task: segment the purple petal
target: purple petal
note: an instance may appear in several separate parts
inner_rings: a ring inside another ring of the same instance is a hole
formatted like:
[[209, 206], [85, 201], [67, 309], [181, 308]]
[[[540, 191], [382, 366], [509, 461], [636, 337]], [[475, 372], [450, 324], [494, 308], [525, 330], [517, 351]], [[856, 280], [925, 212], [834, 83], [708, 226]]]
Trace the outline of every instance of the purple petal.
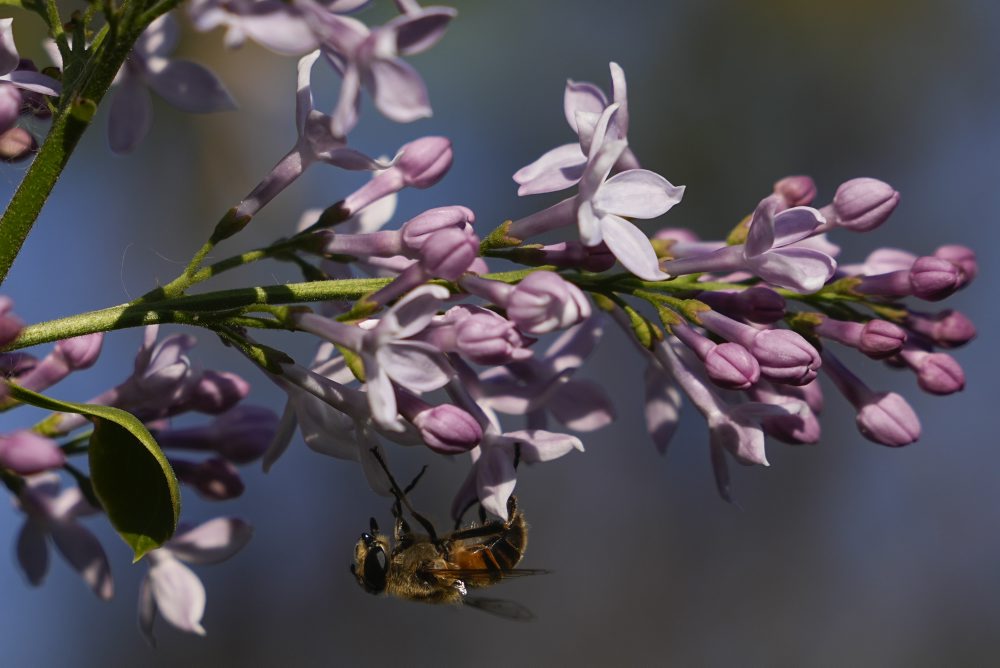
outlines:
[[12, 28], [13, 18], [0, 19], [0, 74], [6, 74], [12, 72], [18, 66], [20, 59], [13, 36]]
[[605, 212], [631, 218], [650, 219], [660, 216], [681, 201], [685, 188], [674, 186], [662, 176], [648, 170], [636, 169], [622, 172], [612, 177], [600, 186], [593, 198], [595, 207]]
[[323, 151], [316, 155], [316, 158], [328, 164], [348, 170], [355, 171], [374, 171], [384, 169], [388, 166], [386, 163], [372, 158], [356, 150], [344, 147], [337, 147], [332, 150]]
[[[581, 147], [588, 156], [588, 161], [593, 161], [596, 153], [607, 143], [622, 144], [621, 148], [615, 153], [615, 163], [627, 145], [627, 141], [611, 136], [607, 136], [608, 128], [613, 125], [620, 106], [616, 103], [611, 103], [600, 115], [591, 133], [585, 128], [581, 118], [588, 115], [581, 111], [577, 120], [580, 133]], [[610, 170], [610, 166], [602, 175], [601, 182], [605, 179]]]
[[629, 118], [627, 100], [627, 88], [625, 75], [623, 70], [616, 62], [611, 62], [609, 65], [612, 83], [612, 90], [613, 102], [620, 104], [620, 110], [614, 119], [615, 133], [614, 137], [624, 139], [627, 135], [629, 124]]
[[205, 636], [205, 631], [201, 624], [206, 602], [206, 595], [204, 587], [200, 580], [187, 566], [169, 556], [158, 560], [149, 572], [150, 589], [158, 610], [164, 619], [179, 630]]
[[774, 236], [773, 247], [780, 247], [795, 243], [809, 237], [816, 228], [826, 222], [824, 217], [815, 208], [801, 206], [784, 210], [775, 216], [773, 222], [773, 232]]
[[156, 643], [153, 633], [153, 628], [156, 616], [157, 609], [150, 582], [150, 577], [148, 572], [141, 581], [139, 586], [138, 607], [138, 622], [140, 630], [150, 646], [155, 647]]
[[507, 502], [516, 485], [516, 472], [513, 465], [512, 453], [505, 447], [501, 445], [495, 445], [486, 449], [483, 455], [476, 464], [477, 477], [476, 481], [479, 499], [484, 509], [493, 514], [504, 519], [508, 519]]
[[305, 19], [282, 11], [256, 16], [244, 16], [239, 19], [239, 27], [242, 33], [260, 45], [280, 55], [297, 56], [316, 50], [319, 46], [318, 38]]
[[22, 430], [13, 433], [8, 436], [0, 436], [0, 467], [8, 469], [19, 475], [31, 475], [62, 466], [66, 460], [64, 454], [55, 441], [26, 430]]
[[108, 561], [99, 541], [88, 529], [74, 522], [55, 522], [50, 525], [51, 534], [57, 548], [74, 570], [80, 574], [84, 581], [100, 599], [109, 600], [113, 595], [113, 582]]
[[29, 583], [33, 586], [39, 586], [47, 573], [49, 560], [46, 542], [46, 532], [38, 522], [27, 519], [22, 526], [18, 535], [16, 548], [17, 560]]
[[571, 430], [588, 432], [602, 428], [615, 420], [616, 414], [614, 407], [600, 385], [592, 381], [575, 379], [566, 381], [549, 398], [547, 407], [556, 419]]
[[403, 342], [397, 341], [382, 347], [378, 353], [380, 363], [392, 379], [405, 388], [418, 392], [428, 392], [441, 388], [449, 382], [449, 376], [444, 369], [447, 364], [439, 350], [428, 344], [417, 342]]
[[289, 400], [286, 404], [277, 429], [268, 447], [262, 457], [262, 470], [267, 474], [274, 464], [288, 448], [294, 435], [296, 427], [296, 413]]
[[748, 258], [753, 258], [771, 249], [774, 244], [774, 231], [773, 220], [771, 216], [771, 202], [766, 198], [757, 207], [754, 212], [750, 223], [744, 248], [744, 255]]
[[150, 94], [145, 85], [134, 76], [125, 75], [113, 94], [108, 120], [108, 139], [111, 150], [118, 154], [126, 154], [132, 152], [149, 132], [152, 116], [152, 103]]
[[710, 455], [713, 474], [718, 492], [723, 499], [729, 503], [733, 502], [730, 477], [724, 449], [720, 446], [710, 441]]
[[584, 447], [579, 438], [565, 434], [536, 429], [511, 432], [504, 434], [504, 438], [512, 443], [516, 442], [520, 447], [521, 460], [528, 463], [538, 463], [550, 461], [563, 456], [574, 450], [584, 451]]
[[620, 217], [609, 214], [601, 218], [600, 222], [602, 239], [612, 253], [626, 269], [644, 280], [655, 281], [666, 279], [668, 275], [659, 269], [659, 261], [647, 237], [634, 225]]
[[165, 57], [175, 50], [179, 37], [179, 25], [172, 14], [164, 14], [153, 21], [140, 36], [134, 47], [134, 51], [144, 56]]
[[733, 420], [727, 415], [721, 413], [709, 418], [710, 440], [712, 447], [728, 450], [742, 463], [768, 465], [764, 448], [764, 435], [762, 430], [759, 426], [742, 424]]
[[299, 59], [297, 67], [296, 114], [296, 127], [300, 136], [305, 132], [307, 119], [314, 108], [313, 97], [311, 89], [311, 71], [314, 64], [319, 57], [321, 52], [317, 50]]
[[568, 123], [574, 131], [578, 132], [576, 112], [582, 112], [600, 115], [608, 105], [608, 101], [603, 91], [597, 86], [591, 83], [568, 80], [566, 86], [564, 96], [564, 112]]
[[150, 71], [147, 77], [148, 85], [173, 107], [191, 113], [208, 113], [236, 109], [236, 104], [219, 79], [210, 71], [202, 65], [188, 61], [169, 61], [159, 59], [150, 62]]
[[368, 429], [364, 428], [359, 431], [361, 442], [360, 457], [363, 471], [371, 489], [381, 496], [391, 496], [391, 485], [384, 469], [375, 456], [377, 453], [382, 462], [387, 462], [383, 449]]
[[370, 66], [370, 76], [365, 79], [377, 107], [381, 113], [391, 120], [402, 123], [407, 123], [431, 116], [432, 112], [425, 84], [417, 71], [410, 65], [397, 58], [373, 61]]
[[864, 265], [864, 275], [877, 275], [894, 271], [910, 269], [918, 257], [911, 252], [893, 248], [881, 248], [872, 252], [866, 259]]
[[330, 129], [333, 136], [341, 140], [357, 125], [359, 114], [360, 100], [361, 76], [357, 66], [352, 62], [344, 69], [338, 102], [331, 115], [330, 122]]
[[396, 35], [396, 44], [398, 52], [403, 55], [414, 55], [427, 50], [437, 43], [443, 36], [451, 21], [458, 14], [455, 9], [447, 7], [433, 7], [421, 10], [418, 14], [408, 14], [399, 16], [386, 24], [382, 29], [394, 31]]
[[397, 416], [398, 411], [395, 393], [392, 383], [386, 371], [381, 365], [377, 355], [362, 354], [362, 359], [365, 371], [368, 400], [373, 419], [381, 428], [392, 431], [402, 431], [403, 427]]
[[61, 93], [61, 84], [54, 79], [46, 75], [28, 70], [15, 70], [3, 76], [2, 79], [9, 82], [16, 87], [46, 95], [54, 96], [58, 97]]
[[[0, 84], [0, 132], [4, 132], [15, 125], [19, 117], [23, 101], [23, 97], [18, 88]], [[8, 336], [3, 338], [8, 341]]]
[[748, 264], [748, 268], [765, 281], [784, 288], [803, 293], [812, 293], [820, 290], [836, 271], [837, 262], [824, 253], [807, 248], [787, 247], [769, 251], [753, 258]]
[[375, 330], [381, 340], [407, 338], [423, 330], [430, 322], [439, 309], [443, 301], [451, 295], [446, 287], [433, 285], [425, 285], [415, 289], [397, 302], [381, 319]]
[[519, 184], [518, 195], [523, 196], [558, 191], [572, 186], [580, 180], [587, 161], [578, 144], [574, 143], [560, 146], [545, 153], [539, 159], [517, 171], [512, 178]]
[[582, 365], [584, 360], [591, 354], [603, 335], [604, 318], [599, 312], [586, 320], [561, 334], [549, 347], [545, 352], [545, 356], [552, 370], [557, 373], [569, 369], [575, 369]]
[[242, 520], [235, 518], [217, 518], [203, 523], [199, 526], [174, 536], [166, 545], [175, 556], [188, 562], [200, 564], [218, 563], [231, 557], [241, 550], [249, 541], [253, 533], [252, 527]]
[[664, 371], [651, 364], [647, 368], [645, 374], [645, 401], [644, 412], [647, 429], [654, 444], [660, 453], [665, 453], [677, 428], [681, 404], [681, 395], [674, 384]]

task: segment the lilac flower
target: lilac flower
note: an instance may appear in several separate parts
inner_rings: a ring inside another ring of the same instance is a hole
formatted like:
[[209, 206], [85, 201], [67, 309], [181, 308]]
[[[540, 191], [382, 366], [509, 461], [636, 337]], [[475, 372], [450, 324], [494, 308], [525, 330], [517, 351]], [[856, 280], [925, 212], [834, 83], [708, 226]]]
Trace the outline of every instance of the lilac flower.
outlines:
[[12, 28], [13, 18], [2, 18], [0, 22], [0, 83], [0, 133], [11, 129], [22, 112], [23, 91], [58, 97], [61, 92], [60, 84], [53, 79], [23, 66], [14, 41]]
[[720, 344], [715, 343], [685, 324], [677, 324], [672, 327], [672, 333], [694, 353], [704, 363], [705, 371], [712, 382], [726, 389], [739, 390], [747, 389], [756, 383], [760, 376], [760, 366], [747, 348], [737, 343], [728, 342]]
[[56, 384], [74, 371], [88, 368], [96, 362], [101, 350], [103, 338], [103, 333], [96, 333], [57, 342], [52, 352], [43, 359], [29, 372], [20, 377], [18, 381], [21, 386], [36, 392], [42, 391]]
[[200, 462], [194, 462], [173, 457], [168, 457], [170, 464], [178, 481], [194, 488], [197, 493], [204, 499], [215, 501], [229, 500], [241, 496], [245, 488], [237, 469], [232, 463], [220, 457], [213, 457]]
[[401, 391], [398, 396], [400, 413], [420, 430], [421, 437], [430, 449], [441, 454], [451, 455], [469, 451], [480, 443], [483, 432], [478, 422], [467, 412], [453, 405], [445, 404], [433, 406], [405, 391]]
[[816, 334], [839, 342], [845, 345], [856, 348], [866, 355], [874, 359], [883, 359], [897, 354], [903, 347], [907, 339], [906, 332], [900, 327], [885, 320], [873, 319], [863, 324], [855, 322], [841, 321], [822, 316], [822, 320], [814, 329]]
[[912, 346], [905, 346], [900, 354], [900, 359], [917, 374], [918, 385], [924, 390], [930, 393], [940, 395], [947, 395], [963, 390], [965, 385], [965, 375], [963, 369], [953, 357], [945, 353], [936, 353], [922, 350]]
[[116, 81], [117, 87], [112, 98], [108, 124], [109, 142], [112, 151], [121, 154], [128, 153], [135, 149], [148, 132], [151, 124], [152, 105], [148, 89], [152, 89], [172, 106], [189, 113], [206, 113], [236, 109], [236, 104], [217, 77], [201, 65], [188, 61], [167, 59], [176, 46], [179, 30], [173, 15], [166, 14], [153, 21], [137, 41], [129, 58], [123, 66]]
[[88, 504], [78, 487], [71, 487], [60, 491], [59, 478], [54, 474], [43, 474], [26, 479], [16, 502], [26, 517], [17, 539], [18, 562], [30, 585], [39, 586], [47, 573], [49, 561], [47, 539], [51, 538], [56, 548], [96, 595], [103, 600], [109, 600], [113, 595], [113, 583], [107, 558], [97, 538], [87, 529], [77, 522], [78, 518], [99, 512]]
[[550, 413], [560, 423], [575, 431], [594, 431], [610, 424], [616, 417], [614, 406], [600, 385], [592, 381], [572, 377], [593, 351], [603, 334], [603, 317], [593, 316], [562, 333], [548, 348], [543, 355], [487, 370], [480, 378], [478, 384], [479, 401], [482, 405], [503, 413], [527, 416], [528, 425], [534, 428], [546, 428], [546, 414]]
[[387, 166], [357, 151], [346, 147], [346, 131], [331, 131], [330, 117], [316, 110], [314, 106], [311, 85], [311, 69], [320, 55], [320, 50], [299, 59], [296, 98], [296, 120], [298, 136], [295, 146], [240, 203], [230, 215], [233, 219], [244, 224], [279, 193], [298, 178], [314, 162], [324, 162], [347, 170], [373, 170]]
[[825, 221], [817, 210], [807, 207], [796, 207], [778, 212], [781, 204], [773, 195], [761, 201], [753, 215], [745, 244], [722, 247], [709, 253], [663, 262], [663, 270], [674, 276], [702, 272], [747, 271], [772, 284], [799, 292], [808, 293], [816, 292], [832, 277], [837, 263], [826, 253], [794, 244], [815, 233]]
[[822, 210], [827, 217], [827, 229], [835, 226], [857, 232], [867, 232], [876, 228], [886, 221], [897, 206], [900, 195], [889, 185], [876, 179], [868, 178], [856, 178], [844, 183], [837, 189], [832, 204]]
[[[564, 109], [567, 121], [580, 138], [578, 142], [563, 145], [548, 152], [534, 162], [520, 169], [514, 175], [514, 181], [520, 184], [518, 195], [522, 196], [562, 190], [578, 183], [582, 177], [599, 118], [610, 103], [602, 90], [593, 84], [568, 80], [564, 96]], [[608, 129], [611, 139], [623, 140], [627, 137], [628, 123], [628, 111], [625, 75], [620, 66], [613, 62], [610, 65], [612, 84], [612, 99], [619, 109]], [[617, 171], [639, 168], [639, 164], [631, 150], [625, 147], [615, 165]]]
[[140, 585], [139, 593], [138, 616], [140, 629], [150, 644], [154, 646], [153, 625], [158, 614], [178, 630], [199, 635], [206, 635], [201, 623], [206, 602], [205, 589], [198, 577], [183, 562], [195, 564], [215, 564], [231, 558], [248, 543], [252, 535], [252, 528], [242, 520], [231, 518], [218, 518], [178, 533], [161, 547], [148, 553], [147, 558], [150, 568]]
[[908, 329], [928, 339], [933, 345], [945, 348], [953, 348], [961, 346], [972, 340], [977, 334], [975, 326], [969, 318], [960, 312], [949, 309], [935, 314], [927, 314], [909, 310], [904, 323]]
[[436, 318], [415, 338], [429, 343], [443, 352], [454, 352], [474, 363], [488, 365], [503, 365], [512, 361], [530, 358], [533, 354], [526, 346], [534, 340], [522, 336], [511, 321], [488, 309], [471, 305], [458, 305], [448, 310], [444, 316]]
[[929, 301], [939, 301], [949, 296], [961, 286], [962, 273], [958, 266], [947, 260], [931, 256], [917, 257], [907, 269], [899, 269], [883, 273], [863, 276], [853, 288], [859, 294], [893, 298], [905, 297], [911, 295]]
[[234, 408], [221, 415], [208, 425], [166, 430], [157, 434], [157, 440], [162, 448], [215, 452], [229, 461], [239, 464], [250, 463], [261, 456], [272, 439], [278, 425], [278, 416], [271, 410], [260, 406], [242, 405]]
[[17, 338], [20, 334], [24, 326], [23, 321], [12, 313], [13, 307], [13, 300], [4, 295], [0, 295], [0, 346], [6, 346]]
[[822, 407], [810, 405], [810, 393], [814, 394], [820, 392], [818, 381], [814, 381], [806, 386], [795, 386], [783, 384], [772, 384], [762, 380], [749, 390], [748, 394], [752, 400], [768, 404], [789, 406], [793, 412], [784, 415], [765, 416], [761, 421], [761, 426], [767, 435], [789, 444], [812, 444], [820, 441], [821, 429], [817, 414]]
[[663, 368], [646, 350], [642, 349], [649, 357], [644, 376], [644, 416], [648, 433], [656, 448], [661, 454], [665, 454], [678, 426], [682, 400], [681, 395], [673, 379]]
[[627, 146], [626, 141], [610, 137], [620, 105], [612, 104], [605, 109], [596, 124], [585, 167], [579, 183], [579, 195], [512, 223], [508, 229], [508, 236], [523, 240], [538, 233], [577, 222], [581, 242], [587, 246], [595, 246], [603, 242], [627, 270], [646, 280], [661, 280], [667, 277], [658, 267], [658, 259], [647, 237], [626, 218], [650, 219], [662, 215], [681, 200], [685, 187], [675, 187], [661, 176], [648, 170], [632, 169], [607, 178]]
[[449, 294], [445, 287], [428, 285], [415, 289], [394, 305], [368, 330], [323, 318], [314, 314], [298, 314], [293, 317], [296, 326], [330, 341], [349, 348], [360, 354], [365, 368], [368, 397], [373, 419], [384, 429], [400, 431], [395, 392], [393, 382], [419, 393], [441, 388], [448, 382], [447, 364], [436, 349], [427, 344], [409, 339], [426, 327]]
[[784, 298], [773, 290], [764, 286], [753, 286], [744, 290], [735, 292], [707, 291], [698, 294], [697, 299], [705, 303], [714, 310], [722, 312], [731, 317], [745, 319], [755, 323], [769, 325], [780, 321], [786, 316], [786, 303]]
[[60, 467], [65, 463], [65, 456], [55, 441], [28, 430], [20, 430], [11, 434], [0, 436], [0, 468], [7, 469], [18, 475], [32, 475]]
[[343, 77], [339, 100], [331, 118], [331, 130], [336, 135], [345, 136], [357, 123], [361, 87], [368, 90], [380, 112], [393, 121], [406, 123], [430, 116], [431, 110], [425, 85], [417, 71], [401, 59], [399, 55], [413, 55], [429, 49], [441, 39], [451, 20], [456, 14], [454, 9], [443, 7], [422, 8], [418, 11], [400, 15], [383, 26], [372, 29], [353, 19], [335, 15], [313, 0], [296, 0], [294, 5], [305, 14], [322, 45], [326, 57]]
[[470, 275], [461, 278], [459, 283], [464, 290], [488, 300], [507, 310], [507, 316], [524, 333], [535, 336], [544, 334], [571, 326], [588, 318], [591, 311], [590, 303], [579, 288], [563, 279], [557, 273], [546, 271], [535, 271], [514, 285]]
[[891, 447], [901, 447], [915, 442], [920, 437], [921, 425], [916, 414], [903, 397], [895, 393], [882, 393], [873, 391], [826, 349], [822, 354], [824, 370], [844, 396], [857, 410], [856, 421], [859, 431], [871, 441]]
[[809, 176], [799, 175], [784, 178], [775, 183], [773, 188], [774, 194], [780, 196], [784, 201], [784, 208], [790, 208], [798, 206], [807, 206], [811, 204], [817, 193], [817, 188], [813, 179]]

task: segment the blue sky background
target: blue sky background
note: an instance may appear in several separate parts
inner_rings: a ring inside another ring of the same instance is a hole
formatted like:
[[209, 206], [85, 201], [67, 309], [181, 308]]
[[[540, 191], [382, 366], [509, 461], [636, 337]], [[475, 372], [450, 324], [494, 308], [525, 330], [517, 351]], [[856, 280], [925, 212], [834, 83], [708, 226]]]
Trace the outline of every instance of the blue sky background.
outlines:
[[[871, 386], [908, 396], [925, 425], [922, 441], [901, 451], [875, 446], [856, 434], [851, 411], [829, 391], [822, 443], [809, 448], [769, 444], [770, 469], [733, 469], [739, 510], [718, 500], [712, 486], [704, 424], [689, 411], [666, 458], [649, 445], [641, 420], [641, 363], [617, 332], [610, 332], [588, 371], [618, 402], [619, 423], [585, 438], [587, 452], [522, 472], [517, 493], [533, 530], [524, 566], [553, 569], [552, 575], [506, 583], [491, 593], [527, 604], [539, 619], [519, 626], [478, 613], [377, 599], [359, 590], [347, 570], [354, 542], [373, 513], [389, 525], [389, 505], [369, 491], [357, 467], [311, 453], [298, 441], [267, 477], [250, 466], [243, 499], [212, 505], [186, 494], [185, 515], [191, 522], [234, 513], [256, 525], [254, 541], [231, 563], [197, 569], [208, 589], [207, 638], [187, 637], [159, 624], [160, 649], [148, 650], [135, 627], [136, 586], [145, 566], [131, 566], [125, 546], [99, 521], [90, 521], [113, 561], [117, 594], [111, 603], [99, 603], [58, 558], [42, 588], [30, 589], [13, 564], [19, 514], [0, 507], [0, 543], [7, 543], [8, 567], [0, 567], [0, 642], [9, 665], [286, 665], [385, 664], [510, 666], [515, 663], [734, 665], [982, 665], [998, 654], [1000, 471], [992, 380], [1000, 371], [992, 348], [1000, 305], [989, 294], [997, 259], [1000, 149], [1000, 18], [996, 4], [983, 0], [756, 2], [679, 0], [615, 4], [586, 0], [457, 2], [461, 14], [440, 46], [412, 60], [428, 82], [436, 116], [406, 127], [387, 123], [369, 104], [351, 143], [370, 154], [388, 154], [417, 135], [445, 134], [455, 141], [455, 168], [437, 188], [402, 195], [399, 221], [430, 206], [465, 204], [477, 211], [479, 233], [552, 202], [555, 198], [518, 199], [510, 174], [548, 149], [572, 139], [561, 109], [566, 77], [608, 85], [607, 61], [620, 62], [629, 78], [632, 147], [646, 166], [689, 189], [661, 224], [691, 227], [707, 238], [721, 236], [785, 175], [805, 172], [816, 178], [824, 204], [840, 182], [860, 175], [885, 179], [903, 194], [891, 223], [869, 235], [839, 235], [844, 261], [855, 261], [882, 244], [926, 254], [943, 243], [963, 243], [978, 250], [979, 281], [946, 303], [974, 317], [981, 338], [956, 354], [967, 370], [966, 392], [942, 399], [920, 393], [911, 375], [859, 362], [856, 368]], [[188, 33], [178, 54], [212, 65], [242, 105], [239, 112], [209, 117], [184, 116], [157, 101], [152, 135], [133, 156], [113, 157], [106, 148], [102, 114], [75, 156], [3, 288], [29, 323], [125, 301], [176, 275], [225, 209], [237, 202], [293, 143], [294, 62], [251, 47], [227, 54], [219, 36]], [[254, 247], [287, 233], [303, 208], [329, 205], [359, 182], [322, 165], [285, 193], [220, 253]], [[402, 478], [431, 463], [414, 501], [442, 523], [467, 465], [410, 449], [391, 453]], [[59, 398], [85, 400], [127, 375], [140, 336], [135, 331], [110, 334], [98, 366], [58, 386]], [[254, 382], [253, 401], [280, 408], [281, 396], [236, 356], [202, 334], [194, 356], [207, 367], [235, 369]], [[270, 265], [225, 278], [219, 286], [294, 280], [288, 267]], [[275, 340], [304, 361], [312, 351], [304, 336]], [[24, 170], [23, 165], [0, 169], [0, 185], [9, 196]], [[27, 26], [34, 18], [15, 20], [21, 50], [30, 51]], [[333, 104], [337, 83], [321, 76], [322, 101]], [[19, 411], [0, 417], [2, 430], [23, 424]]]

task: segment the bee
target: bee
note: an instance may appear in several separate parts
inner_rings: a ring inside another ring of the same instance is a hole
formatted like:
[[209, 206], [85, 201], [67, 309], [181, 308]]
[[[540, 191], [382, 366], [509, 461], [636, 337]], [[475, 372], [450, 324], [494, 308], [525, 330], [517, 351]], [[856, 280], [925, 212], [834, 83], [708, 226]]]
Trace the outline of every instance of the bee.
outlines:
[[[375, 595], [383, 594], [425, 603], [466, 605], [509, 619], [525, 621], [535, 617], [526, 607], [510, 601], [468, 595], [468, 590], [492, 586], [507, 577], [547, 573], [543, 570], [516, 568], [524, 554], [527, 543], [527, 522], [513, 495], [508, 502], [508, 521], [494, 520], [439, 536], [431, 522], [412, 508], [406, 496], [423, 474], [427, 467], [402, 491], [377, 452], [376, 457], [388, 476], [395, 499], [392, 509], [394, 518], [393, 545], [385, 534], [381, 533], [374, 517], [370, 521], [370, 531], [362, 534], [355, 547], [351, 571], [364, 590]], [[413, 533], [403, 514], [404, 506], [427, 534]]]

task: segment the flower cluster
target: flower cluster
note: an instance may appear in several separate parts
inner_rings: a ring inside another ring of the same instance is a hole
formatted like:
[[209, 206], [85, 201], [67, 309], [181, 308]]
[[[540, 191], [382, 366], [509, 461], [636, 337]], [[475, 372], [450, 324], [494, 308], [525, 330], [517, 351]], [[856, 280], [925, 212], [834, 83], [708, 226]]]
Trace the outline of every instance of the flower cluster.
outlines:
[[[443, 203], [393, 226], [397, 197], [438, 184], [452, 166], [453, 148], [446, 136], [421, 136], [400, 147], [391, 160], [377, 160], [348, 145], [347, 136], [360, 121], [362, 90], [390, 120], [406, 123], [431, 115], [429, 96], [420, 74], [402, 58], [438, 44], [456, 11], [397, 0], [398, 17], [372, 28], [353, 16], [367, 1], [190, 0], [186, 9], [199, 32], [224, 26], [230, 48], [250, 39], [280, 54], [298, 56], [294, 146], [215, 226], [208, 241], [178, 278], [125, 306], [25, 328], [0, 297], [0, 343], [5, 407], [31, 402], [55, 412], [36, 426], [0, 436], [0, 476], [26, 520], [17, 542], [17, 560], [30, 583], [40, 584], [48, 565], [48, 538], [99, 597], [110, 598], [114, 587], [104, 550], [78, 518], [103, 512], [129, 541], [115, 516], [147, 498], [106, 472], [107, 420], [129, 431], [136, 454], [170, 490], [179, 482], [205, 499], [223, 502], [245, 491], [237, 466], [260, 460], [265, 470], [275, 466], [298, 430], [309, 449], [359, 464], [374, 491], [391, 494], [385, 463], [393, 445], [427, 447], [428, 456], [468, 457], [468, 474], [451, 507], [457, 522], [473, 504], [505, 519], [521, 465], [552, 461], [584, 447], [580, 436], [613, 423], [617, 409], [600, 385], [577, 376], [611, 322], [625, 328], [644, 364], [645, 412], [650, 438], [661, 451], [667, 450], [685, 396], [708, 422], [710, 462], [721, 497], [733, 499], [728, 459], [766, 466], [765, 435], [793, 445], [820, 441], [821, 375], [855, 408], [860, 434], [882, 446], [905, 446], [920, 437], [918, 416], [899, 394], [869, 388], [837, 347], [913, 372], [922, 390], [945, 395], [964, 389], [964, 373], [948, 352], [976, 336], [970, 320], [954, 310], [930, 311], [918, 302], [939, 302], [975, 279], [978, 264], [971, 249], [949, 244], [924, 257], [896, 249], [876, 249], [863, 263], [843, 264], [828, 233], [872, 231], [891, 218], [900, 195], [883, 181], [861, 177], [842, 183], [828, 204], [814, 206], [818, 188], [806, 175], [780, 179], [726, 239], [702, 241], [692, 229], [646, 226], [681, 202], [685, 189], [642, 167], [629, 142], [629, 103], [624, 70], [612, 62], [610, 95], [593, 83], [567, 82], [564, 112], [576, 139], [549, 151], [514, 174], [520, 196], [576, 189], [568, 198], [479, 237], [475, 212], [464, 203]], [[175, 20], [166, 13], [146, 26], [116, 78], [109, 118], [112, 150], [130, 152], [150, 129], [150, 88], [176, 107], [198, 113], [235, 107], [223, 85], [201, 65], [167, 58], [178, 40]], [[167, 509], [167, 531], [130, 544], [150, 563], [140, 594], [140, 627], [148, 636], [157, 613], [180, 630], [201, 634], [206, 591], [184, 563], [221, 562], [245, 546], [250, 526], [236, 519], [217, 519], [178, 533]], [[82, 404], [59, 403], [39, 395], [70, 374], [96, 363], [105, 331], [161, 321], [206, 327], [250, 360], [288, 396], [283, 416], [243, 402], [251, 386], [235, 373], [198, 368], [189, 357], [195, 338], [147, 327], [131, 376]], [[372, 173], [368, 182], [320, 210], [306, 212], [298, 227], [270, 246], [203, 266], [207, 253], [251, 223], [257, 213], [315, 163]], [[17, 58], [7, 20], [0, 22], [0, 91], [11, 104], [0, 125], [2, 151], [19, 115], [52, 111], [41, 95], [59, 95], [58, 84]], [[187, 289], [229, 269], [268, 258], [296, 263], [303, 283], [191, 295]], [[273, 328], [298, 332], [316, 343], [316, 357], [304, 364], [263, 342]], [[329, 114], [315, 107], [311, 71], [320, 60], [341, 77], [339, 99]], [[43, 359], [15, 351], [39, 340], [59, 341]], [[172, 419], [191, 412], [213, 416], [201, 426], [173, 426]], [[522, 269], [497, 273], [487, 263], [494, 258], [519, 263]], [[73, 466], [71, 457], [90, 450], [90, 471]], [[551, 244], [532, 243], [537, 235], [564, 233], [569, 237]], [[62, 34], [60, 58], [81, 56]], [[77, 484], [61, 488], [60, 469]]]

